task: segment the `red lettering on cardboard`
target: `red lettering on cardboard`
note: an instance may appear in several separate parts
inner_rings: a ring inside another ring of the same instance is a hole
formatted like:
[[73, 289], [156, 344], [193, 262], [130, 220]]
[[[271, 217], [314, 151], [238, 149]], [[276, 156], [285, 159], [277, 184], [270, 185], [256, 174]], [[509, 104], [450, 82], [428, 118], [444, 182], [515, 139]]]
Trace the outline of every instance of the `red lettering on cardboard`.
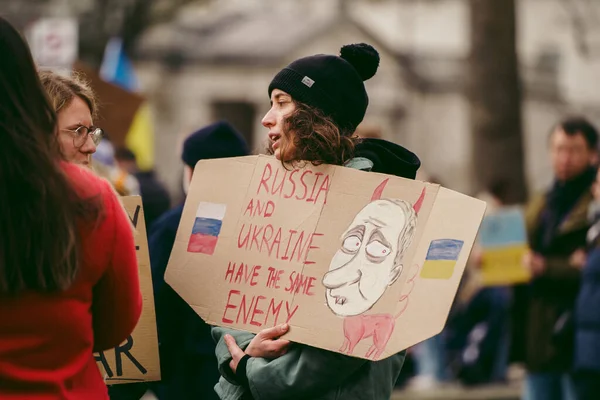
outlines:
[[230, 290], [229, 294], [228, 295], [227, 303], [222, 318], [222, 322], [225, 323], [233, 323], [233, 320], [226, 318], [227, 310], [230, 309], [234, 309], [238, 307], [233, 304], [231, 304], [231, 298], [234, 294], [240, 296], [241, 292], [237, 290]]
[[[255, 251], [259, 253], [267, 253], [269, 257], [279, 260], [286, 260], [307, 263], [309, 251], [312, 249], [318, 249], [318, 246], [313, 245], [314, 237], [324, 236], [320, 233], [312, 233], [290, 229], [286, 233], [290, 235], [284, 243], [280, 242], [284, 231], [281, 227], [274, 227], [270, 224], [261, 226], [253, 224], [247, 224], [243, 223], [238, 236], [237, 244], [239, 249], [243, 249], [247, 251]], [[285, 246], [285, 250], [282, 255], [283, 245]], [[315, 261], [308, 261], [311, 265]]]
[[260, 265], [253, 265], [251, 268], [247, 263], [243, 263], [238, 264], [234, 262], [229, 262], [228, 265], [225, 280], [231, 283], [240, 284], [244, 283], [251, 286], [256, 286], [258, 282], [257, 281], [261, 267]]
[[285, 289], [286, 292], [297, 294], [301, 293], [302, 294], [310, 296], [315, 295], [311, 290], [314, 286], [316, 278], [311, 276], [306, 276], [301, 273], [295, 272], [297, 271], [292, 271], [289, 277], [289, 285]]
[[275, 307], [275, 300], [271, 298], [267, 311], [267, 316], [265, 320], [265, 326], [268, 322], [268, 316], [273, 314], [274, 318], [274, 324], [272, 325], [277, 325], [278, 320], [280, 311], [283, 301], [280, 301]]
[[[235, 324], [242, 324], [260, 327], [267, 325], [273, 326], [278, 323], [283, 304], [285, 303], [285, 308], [286, 314], [285, 319], [288, 324], [298, 309], [298, 305], [293, 306], [286, 300], [280, 300], [278, 301], [273, 298], [269, 298], [269, 302], [266, 313], [259, 302], [267, 300], [267, 297], [261, 295], [253, 296], [243, 294], [236, 290], [230, 290], [224, 313], [221, 321], [228, 324], [234, 324], [234, 319], [226, 317], [228, 309], [237, 310], [237, 314], [235, 318]], [[268, 324], [271, 319], [274, 324]]]
[[270, 200], [266, 202], [261, 202], [261, 200], [252, 198], [248, 204], [243, 214], [244, 216], [253, 217], [261, 217], [268, 218], [272, 216], [274, 212], [275, 208], [275, 203]]
[[324, 235], [320, 233], [313, 233], [310, 237], [308, 248], [306, 253], [305, 262], [303, 262], [307, 265], [310, 265], [315, 264], [315, 261], [309, 260], [308, 257], [310, 253], [311, 250], [315, 249], [319, 249], [321, 247], [315, 246], [314, 247], [313, 242], [315, 238], [315, 237], [319, 237]]
[[[273, 168], [270, 163], [266, 163], [261, 176], [256, 193], [259, 194], [264, 193], [273, 196], [282, 197], [286, 199], [293, 199], [315, 203], [317, 203], [321, 197], [325, 203], [330, 186], [330, 176], [321, 172], [315, 172], [311, 170], [304, 170], [300, 176], [299, 183], [297, 180], [297, 174], [301, 171], [297, 169], [291, 171], [276, 169], [273, 175]], [[309, 184], [309, 175], [314, 180]], [[310, 196], [307, 197], [310, 188]]]
[[278, 289], [280, 288], [279, 283], [279, 281], [283, 272], [283, 270], [277, 270], [273, 267], [269, 267], [268, 270], [268, 275], [267, 282], [266, 286], [272, 288]]
[[286, 319], [286, 323], [289, 323], [291, 319], [298, 309], [298, 305], [295, 306], [293, 310], [290, 311], [290, 306], [288, 302], [286, 301], [285, 303], [288, 316]]
[[263, 186], [265, 190], [268, 194], [269, 190], [267, 183], [269, 180], [271, 176], [272, 172], [272, 168], [270, 164], [271, 163], [267, 163], [263, 171], [259, 185], [257, 190], [257, 194], [260, 194], [261, 188]]
[[255, 316], [257, 315], [264, 314], [263, 310], [259, 308], [259, 305], [258, 305], [260, 301], [266, 299], [266, 297], [261, 295], [259, 295], [254, 303], [254, 307], [250, 324], [258, 327], [262, 326], [262, 323], [255, 321]]
[[288, 177], [289, 181], [291, 185], [289, 194], [285, 194], [284, 197], [286, 199], [292, 198], [296, 190], [296, 183], [293, 179], [294, 174], [298, 173], [300, 171], [296, 169], [292, 171]]

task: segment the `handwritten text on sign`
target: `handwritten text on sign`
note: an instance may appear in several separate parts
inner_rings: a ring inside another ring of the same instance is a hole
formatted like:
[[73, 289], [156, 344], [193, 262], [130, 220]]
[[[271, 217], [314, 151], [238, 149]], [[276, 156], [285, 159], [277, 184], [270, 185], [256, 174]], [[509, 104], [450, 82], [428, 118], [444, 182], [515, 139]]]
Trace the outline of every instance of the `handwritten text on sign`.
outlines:
[[143, 209], [141, 203], [141, 198], [137, 196], [121, 197], [128, 215], [135, 230], [136, 251], [140, 280], [140, 286], [143, 296], [143, 308], [141, 317], [135, 329], [125, 342], [111, 350], [95, 353], [94, 356], [102, 375], [106, 380], [107, 384], [113, 384], [140, 381], [151, 381], [160, 379], [160, 373], [158, 351], [158, 342], [156, 334], [156, 322], [154, 312], [152, 285]]
[[[310, 203], [317, 207], [326, 204], [331, 179], [329, 175], [309, 170], [296, 169], [283, 172], [267, 163], [264, 168], [258, 185], [254, 189], [255, 197], [250, 198], [242, 215], [244, 219], [237, 234], [237, 248], [248, 253], [249, 258], [254, 254], [263, 254], [273, 261], [273, 265], [261, 265], [243, 260], [228, 260], [224, 276], [225, 281], [240, 288], [230, 289], [224, 311], [221, 318], [223, 323], [249, 324], [258, 327], [275, 325], [284, 322], [289, 322], [300, 307], [289, 301], [261, 295], [252, 295], [244, 293], [243, 287], [258, 287], [262, 285], [267, 288], [280, 290], [282, 294], [308, 296], [313, 296], [318, 280], [315, 276], [304, 276], [302, 272], [279, 267], [285, 264], [298, 263], [304, 265], [316, 263], [310, 258], [311, 251], [319, 248], [319, 242], [323, 235], [317, 232], [300, 230], [272, 223], [273, 218], [277, 216], [278, 206], [293, 203]], [[285, 222], [285, 217], [277, 220]]]

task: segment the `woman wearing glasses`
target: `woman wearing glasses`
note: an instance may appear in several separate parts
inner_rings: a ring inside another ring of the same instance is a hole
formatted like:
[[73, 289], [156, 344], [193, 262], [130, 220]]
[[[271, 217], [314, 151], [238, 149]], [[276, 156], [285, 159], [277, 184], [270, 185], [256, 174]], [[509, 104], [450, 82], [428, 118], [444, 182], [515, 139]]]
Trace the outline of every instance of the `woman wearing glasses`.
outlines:
[[39, 75], [42, 83], [58, 116], [58, 140], [63, 156], [67, 161], [85, 166], [94, 170], [96, 174], [109, 180], [117, 192], [123, 196], [140, 194], [139, 184], [136, 178], [125, 171], [114, 166], [106, 165], [96, 160], [92, 160], [92, 156], [96, 151], [104, 135], [102, 130], [93, 125], [93, 121], [97, 116], [97, 101], [94, 93], [80, 75], [75, 75], [68, 77], [56, 74], [50, 71], [41, 71]]
[[65, 77], [49, 71], [41, 71], [40, 78], [42, 83], [58, 116], [58, 139], [64, 157], [67, 161], [91, 167], [91, 158], [102, 138], [102, 130], [93, 125], [93, 120], [96, 115], [97, 107], [95, 95], [89, 86], [78, 76]]

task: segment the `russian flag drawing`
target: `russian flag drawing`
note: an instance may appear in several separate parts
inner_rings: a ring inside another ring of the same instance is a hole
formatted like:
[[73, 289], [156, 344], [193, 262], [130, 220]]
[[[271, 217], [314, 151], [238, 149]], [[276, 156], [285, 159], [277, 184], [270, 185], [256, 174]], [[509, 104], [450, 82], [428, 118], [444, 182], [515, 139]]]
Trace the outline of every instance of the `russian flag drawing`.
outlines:
[[226, 205], [224, 204], [201, 202], [198, 207], [194, 224], [188, 244], [187, 251], [193, 253], [200, 253], [210, 255], [214, 253], [218, 240], [226, 210]]
[[426, 279], [450, 279], [453, 274], [455, 266], [464, 243], [463, 241], [454, 239], [440, 239], [431, 241], [428, 251], [420, 276]]

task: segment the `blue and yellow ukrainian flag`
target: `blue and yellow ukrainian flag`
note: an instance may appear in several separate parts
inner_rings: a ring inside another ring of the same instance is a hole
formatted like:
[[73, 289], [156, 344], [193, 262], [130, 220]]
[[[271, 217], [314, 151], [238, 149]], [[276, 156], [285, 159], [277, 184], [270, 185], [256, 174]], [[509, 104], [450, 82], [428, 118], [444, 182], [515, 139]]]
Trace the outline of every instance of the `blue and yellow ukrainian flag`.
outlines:
[[[151, 170], [154, 165], [154, 130], [150, 108], [146, 101], [138, 108], [125, 138], [125, 145], [136, 155], [136, 159], [138, 166], [141, 170]], [[131, 92], [135, 92], [139, 91], [139, 83], [135, 74], [134, 68], [124, 50], [121, 38], [116, 37], [110, 39], [107, 45], [100, 71], [100, 75], [103, 80], [117, 85]]]
[[463, 241], [454, 239], [439, 239], [431, 241], [423, 267], [420, 274], [421, 278], [430, 279], [450, 279], [454, 273], [454, 269], [464, 243]]
[[523, 212], [519, 207], [498, 210], [484, 218], [479, 233], [479, 242], [483, 252], [482, 256], [481, 273], [483, 284], [487, 286], [502, 285], [507, 285], [526, 282], [530, 279], [530, 274], [522, 264], [522, 259], [527, 250], [527, 241], [525, 223]]

